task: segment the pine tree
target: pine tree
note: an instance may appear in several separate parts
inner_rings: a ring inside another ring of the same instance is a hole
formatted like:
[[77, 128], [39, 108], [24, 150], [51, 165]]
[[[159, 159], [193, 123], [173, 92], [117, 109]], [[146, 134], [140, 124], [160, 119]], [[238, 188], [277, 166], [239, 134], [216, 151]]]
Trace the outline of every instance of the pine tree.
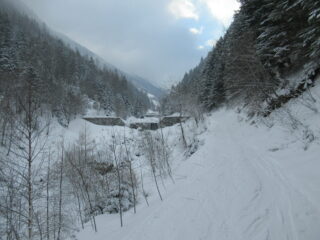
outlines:
[[308, 27], [304, 29], [300, 35], [301, 40], [302, 39], [304, 46], [308, 46], [308, 50], [306, 54], [309, 57], [314, 61], [318, 61], [317, 60], [320, 56], [320, 27], [319, 29], [320, 23], [320, 3], [319, 1], [307, 0], [300, 0], [304, 10], [307, 11], [308, 21]]
[[[14, 58], [13, 60], [14, 53], [13, 44], [11, 40], [12, 36], [12, 32], [10, 28], [10, 21], [8, 15], [4, 13], [0, 12], [0, 73], [9, 72], [14, 70], [15, 69]], [[0, 80], [1, 82], [1, 78], [0, 76]]]
[[200, 99], [201, 103], [206, 107], [204, 108], [211, 110], [215, 107], [219, 106], [224, 100], [225, 92], [223, 83], [224, 79], [224, 69], [225, 65], [224, 58], [226, 53], [224, 48], [225, 40], [223, 37], [217, 43], [213, 50], [208, 56], [203, 72], [202, 86], [202, 90], [200, 94]]
[[256, 50], [264, 65], [272, 72], [274, 77], [280, 79], [280, 76], [287, 72], [291, 69], [300, 65], [306, 61], [304, 53], [306, 49], [299, 37], [302, 31], [308, 27], [307, 14], [302, 4], [305, 1], [299, 0], [286, 0], [282, 1], [264, 0], [260, 1], [254, 0], [244, 0], [241, 12], [245, 14], [247, 22], [256, 35]]

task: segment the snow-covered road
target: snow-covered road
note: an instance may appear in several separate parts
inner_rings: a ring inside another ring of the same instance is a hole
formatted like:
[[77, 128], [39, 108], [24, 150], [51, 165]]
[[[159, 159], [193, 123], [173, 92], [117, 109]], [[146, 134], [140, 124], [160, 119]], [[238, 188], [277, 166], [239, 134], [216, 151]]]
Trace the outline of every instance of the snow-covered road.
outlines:
[[320, 240], [320, 163], [319, 159], [320, 151], [319, 143], [315, 142], [310, 147], [308, 151], [304, 151], [302, 144], [289, 138], [285, 130], [276, 127], [272, 128], [252, 126], [245, 122], [239, 122], [236, 114], [230, 111], [221, 111], [214, 114], [209, 120], [208, 131], [201, 136], [205, 143], [196, 153], [177, 167], [174, 172], [175, 184], [167, 180], [163, 203], [158, 199], [155, 193], [151, 198], [150, 207], [147, 207], [141, 198], [137, 214], [126, 213], [124, 217], [125, 226], [120, 230], [118, 216], [113, 215], [98, 216], [98, 233], [93, 233], [89, 226], [76, 237], [80, 240], [174, 240], [214, 240]]

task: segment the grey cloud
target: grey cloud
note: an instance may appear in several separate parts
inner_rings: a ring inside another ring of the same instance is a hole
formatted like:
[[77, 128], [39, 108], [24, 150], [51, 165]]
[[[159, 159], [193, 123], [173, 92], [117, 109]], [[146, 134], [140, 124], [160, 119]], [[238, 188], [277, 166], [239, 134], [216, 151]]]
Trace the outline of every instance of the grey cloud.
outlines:
[[180, 79], [184, 73], [197, 64], [201, 56], [205, 53], [197, 49], [196, 38], [189, 31], [189, 27], [176, 20], [167, 10], [169, 0], [53, 0], [24, 0], [36, 13], [43, 20], [54, 29], [65, 34], [76, 41], [92, 50], [103, 58], [108, 62], [123, 70], [136, 74], [162, 85], [170, 81], [176, 81]]

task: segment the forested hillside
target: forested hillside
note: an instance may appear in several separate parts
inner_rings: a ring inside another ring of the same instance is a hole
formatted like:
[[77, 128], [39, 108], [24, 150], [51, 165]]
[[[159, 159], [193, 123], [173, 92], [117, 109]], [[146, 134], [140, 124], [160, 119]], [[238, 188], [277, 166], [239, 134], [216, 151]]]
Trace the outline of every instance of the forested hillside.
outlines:
[[46, 26], [40, 24], [34, 20], [17, 11], [5, 1], [1, 1], [0, 20], [0, 86], [1, 105], [6, 107], [0, 109], [6, 111], [6, 116], [16, 108], [15, 103], [19, 102], [19, 97], [25, 88], [25, 78], [32, 78], [33, 84], [37, 85], [37, 100], [43, 108], [50, 111], [52, 115], [58, 118], [61, 123], [66, 124], [75, 116], [85, 111], [88, 99], [95, 100], [98, 105], [98, 108], [103, 110], [107, 114], [114, 113], [122, 117], [133, 115], [142, 115], [151, 105], [151, 104], [146, 94], [138, 90], [123, 76], [115, 71], [97, 66], [91, 57], [82, 56], [79, 52], [68, 47], [60, 40], [52, 35]]
[[[173, 87], [170, 96], [163, 101], [172, 104], [165, 109], [169, 112], [176, 111], [186, 102], [192, 102], [208, 111], [226, 104], [231, 105], [245, 105], [254, 114], [268, 115], [272, 111], [293, 98], [298, 96], [307, 89], [313, 85], [316, 77], [320, 71], [320, 32], [319, 28], [320, 22], [320, 2], [311, 0], [278, 1], [266, 0], [241, 0], [241, 9], [235, 14], [233, 22], [223, 37], [221, 37], [207, 57], [195, 68], [189, 72], [177, 86]], [[288, 77], [299, 72], [301, 77], [295, 82], [288, 81]], [[184, 108], [188, 108], [187, 103]]]
[[[320, 159], [320, 0], [240, 0], [241, 6], [234, 16], [234, 20], [206, 57], [193, 69], [187, 72], [183, 78], [160, 103], [154, 98], [162, 95], [163, 91], [138, 76], [127, 74], [108, 64], [87, 49], [49, 29], [27, 9], [21, 10], [19, 0], [0, 0], [0, 240], [196, 240], [319, 240], [320, 232]], [[171, 58], [171, 44], [158, 45], [154, 37], [155, 29], [164, 38], [174, 37], [176, 29], [179, 37], [193, 48], [195, 42], [179, 32], [180, 28], [195, 38], [205, 34], [205, 29], [214, 26], [203, 22], [210, 9], [209, 3], [221, 3], [227, 9], [229, 1], [171, 0], [159, 5], [154, 1], [140, 0], [141, 12], [131, 6], [127, 14], [123, 10], [129, 2], [116, 0], [100, 1], [71, 1], [74, 8], [85, 21], [94, 14], [86, 10], [88, 6], [101, 18], [97, 10], [115, 8], [107, 19], [115, 26], [107, 32], [115, 35], [122, 25], [120, 35], [130, 47], [117, 39], [116, 49], [122, 57], [139, 62], [143, 54], [132, 39], [136, 33], [145, 48], [152, 41], [149, 54], [156, 59], [153, 67], [170, 75], [170, 69], [166, 67], [159, 51], [169, 50]], [[171, 23], [159, 28], [144, 13], [165, 12], [163, 20]], [[57, 0], [40, 0], [48, 9], [38, 10], [54, 14], [50, 4], [57, 6]], [[136, 25], [145, 24], [149, 19], [151, 28], [130, 30]], [[205, 27], [188, 29], [191, 21]], [[175, 45], [180, 55], [186, 48]], [[68, 6], [69, 1], [61, 0], [61, 6]], [[63, 17], [58, 6], [56, 17]], [[127, 27], [137, 17], [142, 19]], [[146, 58], [140, 68], [146, 69]], [[173, 20], [179, 28], [171, 28]], [[70, 24], [79, 24], [79, 17]], [[91, 22], [88, 27], [100, 28]], [[196, 51], [206, 49], [202, 44]], [[82, 34], [90, 34], [87, 28]], [[129, 1], [136, 4], [139, 0]], [[113, 116], [122, 117], [124, 121]]]
[[[118, 211], [116, 204], [119, 198], [116, 183], [117, 175], [111, 158], [111, 151], [97, 152], [95, 139], [91, 139], [84, 124], [83, 138], [64, 142], [66, 130], [72, 120], [80, 117], [92, 108], [105, 115], [112, 114], [125, 118], [131, 116], [140, 116], [153, 106], [146, 93], [139, 90], [134, 86], [121, 74], [113, 69], [108, 69], [96, 64], [94, 59], [70, 47], [57, 37], [45, 26], [19, 9], [19, 2], [0, 0], [0, 239], [30, 239], [64, 239], [72, 234], [76, 225], [74, 215], [80, 213], [82, 225], [94, 218], [96, 214], [107, 212], [112, 213]], [[133, 206], [133, 198], [128, 189], [133, 183], [133, 174], [123, 160], [118, 166], [118, 174], [121, 167], [121, 191], [127, 191], [121, 210], [125, 211]], [[118, 144], [122, 139], [114, 143], [114, 154], [118, 154]], [[111, 149], [109, 144], [105, 143], [104, 147]], [[108, 184], [108, 190], [105, 189], [105, 180]], [[66, 182], [68, 175], [70, 182]]]

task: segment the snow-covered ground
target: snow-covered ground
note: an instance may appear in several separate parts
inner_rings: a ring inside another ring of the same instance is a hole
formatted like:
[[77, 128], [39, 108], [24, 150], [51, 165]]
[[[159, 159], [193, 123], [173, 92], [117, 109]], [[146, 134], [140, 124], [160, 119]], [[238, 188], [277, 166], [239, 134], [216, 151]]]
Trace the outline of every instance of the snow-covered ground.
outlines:
[[[306, 94], [301, 98], [294, 100], [262, 122], [255, 119], [249, 120], [243, 115], [231, 110], [222, 109], [207, 117], [205, 123], [206, 131], [197, 136], [201, 143], [198, 151], [188, 158], [183, 153], [181, 145], [178, 141], [179, 129], [176, 125], [165, 130], [165, 135], [169, 137], [170, 144], [173, 148], [174, 183], [168, 178], [161, 187], [164, 199], [160, 201], [157, 195], [151, 178], [146, 178], [145, 186], [150, 195], [148, 207], [140, 196], [136, 215], [131, 211], [124, 213], [124, 227], [120, 228], [118, 215], [105, 214], [97, 217], [98, 232], [94, 233], [89, 223], [75, 236], [79, 240], [164, 240], [177, 239], [190, 240], [200, 239], [239, 240], [320, 240], [320, 234], [320, 123], [320, 115], [314, 108], [320, 109], [320, 85], [312, 90], [313, 98], [318, 101], [310, 107], [310, 97]], [[102, 134], [104, 128], [89, 124], [95, 136]], [[67, 131], [74, 132], [83, 123], [79, 120]], [[188, 132], [190, 141], [191, 132]]]

